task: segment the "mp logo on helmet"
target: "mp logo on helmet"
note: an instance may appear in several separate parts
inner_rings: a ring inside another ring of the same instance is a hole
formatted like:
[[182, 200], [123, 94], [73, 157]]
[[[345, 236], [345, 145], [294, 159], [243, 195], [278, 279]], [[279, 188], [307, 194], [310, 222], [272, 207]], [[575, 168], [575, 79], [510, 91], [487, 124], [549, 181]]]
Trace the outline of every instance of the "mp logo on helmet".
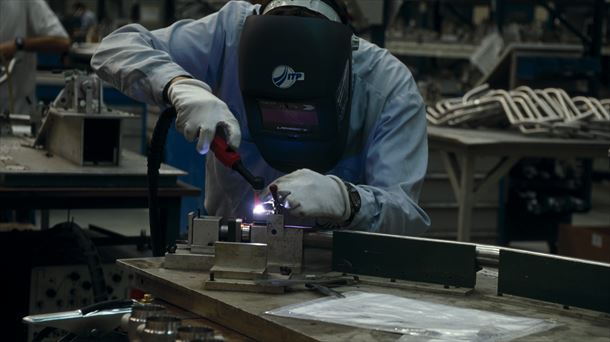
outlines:
[[302, 72], [295, 72], [291, 67], [284, 65], [280, 65], [275, 68], [272, 73], [272, 80], [275, 86], [279, 88], [285, 89], [289, 88], [294, 85], [295, 81], [305, 81], [305, 74]]

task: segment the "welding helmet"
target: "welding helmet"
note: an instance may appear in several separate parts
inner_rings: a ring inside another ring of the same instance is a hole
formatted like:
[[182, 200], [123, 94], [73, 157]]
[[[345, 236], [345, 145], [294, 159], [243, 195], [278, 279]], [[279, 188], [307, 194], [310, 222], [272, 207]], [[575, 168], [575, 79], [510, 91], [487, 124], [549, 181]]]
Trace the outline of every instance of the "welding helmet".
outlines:
[[351, 91], [352, 31], [325, 0], [273, 0], [260, 10], [262, 14], [281, 6], [300, 6], [321, 14], [330, 20], [320, 18], [273, 15], [253, 15], [246, 18], [239, 46], [239, 69], [240, 85], [246, 110], [249, 132], [264, 159], [271, 167], [284, 172], [291, 172], [300, 168], [308, 168], [324, 174], [336, 165], [345, 150], [350, 115]]

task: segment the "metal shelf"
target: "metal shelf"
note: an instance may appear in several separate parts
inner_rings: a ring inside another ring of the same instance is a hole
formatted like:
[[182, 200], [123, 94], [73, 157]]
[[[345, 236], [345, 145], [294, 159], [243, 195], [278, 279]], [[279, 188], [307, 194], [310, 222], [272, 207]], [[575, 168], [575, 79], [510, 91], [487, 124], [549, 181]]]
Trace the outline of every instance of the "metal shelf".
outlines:
[[[421, 43], [412, 41], [406, 41], [388, 40], [385, 47], [393, 54], [397, 56], [429, 57], [451, 59], [469, 59], [470, 57], [478, 47], [478, 45], [457, 43], [425, 42]], [[529, 43], [514, 43], [513, 45], [526, 47], [538, 50], [560, 50], [568, 52], [581, 53], [583, 49], [582, 45], [575, 44], [547, 43]], [[602, 48], [601, 54], [605, 56], [610, 56], [610, 46], [607, 45]]]
[[427, 42], [421, 43], [410, 41], [404, 41], [388, 40], [386, 43], [386, 48], [393, 54], [399, 56], [429, 57], [453, 59], [469, 59], [478, 46], [477, 45], [456, 43], [443, 43], [439, 42], [429, 43]]

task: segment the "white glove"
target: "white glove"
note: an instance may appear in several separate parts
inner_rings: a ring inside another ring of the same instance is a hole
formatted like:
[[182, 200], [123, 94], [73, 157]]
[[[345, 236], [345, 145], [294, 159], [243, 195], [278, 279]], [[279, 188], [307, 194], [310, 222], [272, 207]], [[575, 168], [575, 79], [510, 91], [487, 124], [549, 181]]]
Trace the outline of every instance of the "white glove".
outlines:
[[[287, 204], [286, 208], [291, 214], [305, 217], [316, 218], [323, 218], [339, 222], [345, 221], [350, 217], [351, 211], [347, 189], [342, 180], [335, 176], [329, 176], [323, 175], [308, 169], [300, 169], [277, 179], [273, 182], [278, 188], [278, 192], [286, 197]], [[268, 187], [262, 198], [269, 197]]]
[[219, 126], [225, 129], [225, 135], [228, 145], [237, 151], [241, 140], [241, 132], [238, 122], [225, 103], [212, 94], [210, 88], [204, 82], [194, 79], [181, 79], [173, 83], [168, 90], [168, 98], [177, 111], [176, 127], [178, 131], [182, 133], [187, 140], [191, 142], [198, 138], [197, 149], [200, 154], [206, 154], [209, 150], [210, 145], [215, 136], [217, 127]]

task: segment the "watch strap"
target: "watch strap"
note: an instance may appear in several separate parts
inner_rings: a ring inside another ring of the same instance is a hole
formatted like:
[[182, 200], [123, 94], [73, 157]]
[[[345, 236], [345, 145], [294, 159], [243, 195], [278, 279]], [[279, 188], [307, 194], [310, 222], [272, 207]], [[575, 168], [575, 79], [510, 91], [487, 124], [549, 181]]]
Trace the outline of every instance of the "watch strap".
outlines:
[[348, 219], [343, 224], [345, 227], [351, 224], [356, 215], [359, 211], [361, 206], [361, 200], [360, 195], [356, 187], [352, 184], [348, 182], [344, 181], [344, 185], [346, 186], [348, 193], [349, 202], [350, 208], [350, 215]]

